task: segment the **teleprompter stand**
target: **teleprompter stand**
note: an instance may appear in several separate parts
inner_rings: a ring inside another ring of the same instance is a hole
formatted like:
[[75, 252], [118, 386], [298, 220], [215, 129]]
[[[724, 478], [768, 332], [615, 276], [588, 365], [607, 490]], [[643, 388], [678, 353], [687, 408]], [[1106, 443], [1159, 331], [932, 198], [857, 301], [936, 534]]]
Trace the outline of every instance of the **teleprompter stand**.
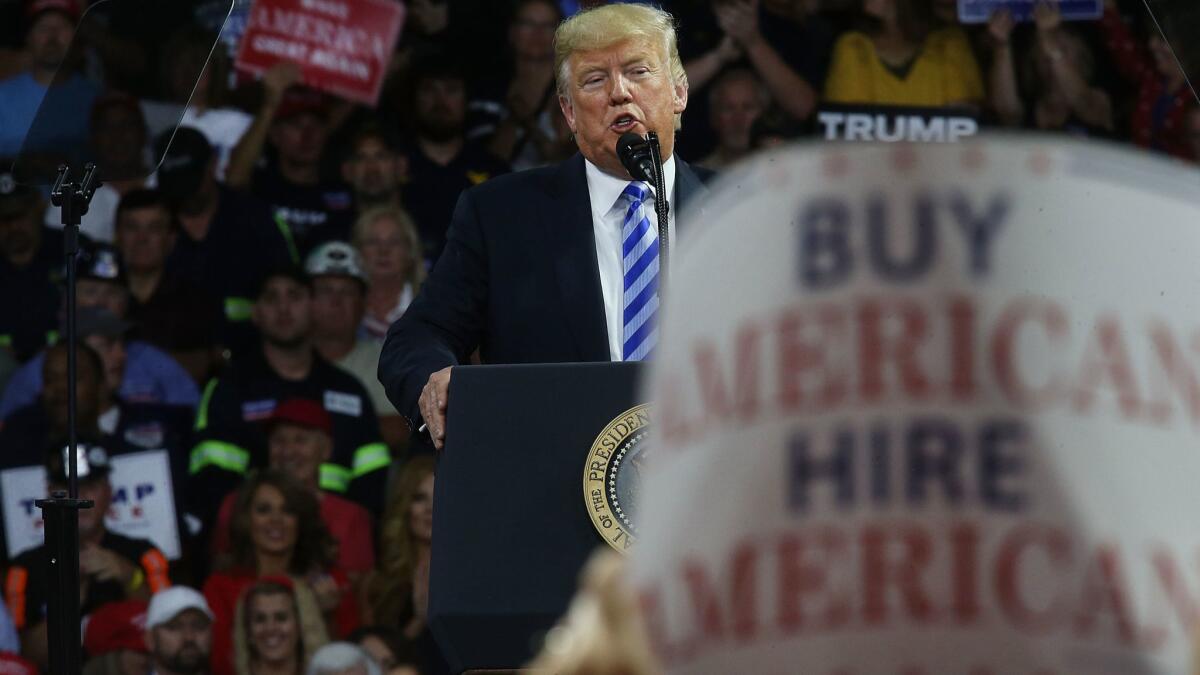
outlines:
[[65, 340], [68, 347], [68, 492], [55, 491], [50, 499], [38, 500], [36, 504], [43, 512], [45, 545], [48, 555], [47, 638], [49, 646], [49, 666], [51, 675], [76, 675], [81, 672], [82, 663], [79, 636], [80, 621], [78, 511], [95, 506], [92, 501], [78, 499], [78, 474], [76, 409], [76, 271], [79, 248], [79, 229], [81, 218], [87, 211], [98, 183], [95, 163], [88, 163], [79, 182], [72, 182], [68, 165], [59, 165], [57, 179], [51, 191], [51, 202], [61, 208], [66, 266], [67, 320]]

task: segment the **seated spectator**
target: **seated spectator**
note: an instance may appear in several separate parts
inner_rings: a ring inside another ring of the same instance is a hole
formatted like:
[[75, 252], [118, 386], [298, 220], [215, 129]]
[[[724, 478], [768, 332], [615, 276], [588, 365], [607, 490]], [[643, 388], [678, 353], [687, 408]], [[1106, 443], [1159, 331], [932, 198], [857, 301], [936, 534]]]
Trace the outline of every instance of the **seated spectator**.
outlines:
[[750, 150], [750, 133], [753, 123], [770, 105], [770, 94], [762, 83], [752, 71], [741, 69], [729, 70], [713, 84], [709, 92], [710, 125], [715, 131], [717, 145], [713, 153], [699, 162], [701, 166], [715, 170], [726, 168], [747, 155]]
[[218, 562], [219, 571], [209, 576], [204, 586], [204, 594], [215, 616], [211, 668], [213, 675], [232, 675], [235, 671], [233, 642], [237, 601], [246, 589], [262, 578], [282, 575], [292, 577], [295, 584], [307, 584], [316, 597], [317, 603], [333, 634], [344, 635], [357, 628], [356, 609], [347, 578], [333, 563], [335, 544], [320, 519], [318, 502], [307, 489], [282, 472], [266, 469], [249, 476], [239, 492], [230, 526], [231, 551]]
[[[125, 336], [132, 326], [112, 311], [113, 307], [127, 306], [126, 292], [114, 276], [114, 281], [100, 281], [94, 278], [87, 282], [81, 280], [76, 321], [77, 336], [98, 352], [104, 361], [105, 375], [117, 388], [117, 395], [125, 402], [195, 407], [200, 397], [196, 382], [169, 355], [142, 341], [127, 341]], [[43, 355], [39, 354], [14, 373], [0, 398], [0, 421], [18, 409], [35, 401], [44, 384], [41, 376]], [[105, 269], [114, 256], [107, 262], [98, 258], [89, 274], [98, 274], [97, 269]], [[97, 290], [84, 292], [85, 283], [93, 285]], [[60, 329], [65, 334], [65, 320]]]
[[[81, 615], [86, 616], [106, 603], [132, 598], [146, 598], [170, 585], [167, 558], [147, 540], [125, 537], [107, 529], [105, 519], [112, 497], [112, 488], [109, 482], [110, 464], [107, 450], [98, 443], [85, 441], [79, 442], [77, 458], [79, 498], [95, 502], [93, 508], [79, 510], [80, 576]], [[5, 582], [5, 596], [8, 605], [14, 608], [14, 622], [20, 632], [23, 654], [44, 669], [48, 667], [46, 604], [51, 568], [45, 546], [39, 546], [19, 554], [8, 567]], [[67, 490], [66, 460], [68, 451], [61, 444], [51, 445], [46, 455], [47, 493]]]
[[[145, 164], [148, 138], [147, 126], [136, 99], [124, 94], [110, 93], [97, 99], [92, 109], [90, 120], [91, 156], [100, 168], [102, 184], [96, 188], [87, 211], [81, 218], [81, 231], [96, 242], [112, 243], [115, 214], [122, 195], [142, 187], [151, 171]], [[62, 229], [61, 208], [51, 205], [46, 208], [44, 222], [48, 227]]]
[[780, 146], [796, 140], [801, 136], [802, 132], [800, 124], [790, 117], [776, 110], [772, 109], [766, 111], [757, 118], [751, 126], [750, 135], [750, 147], [755, 152]]
[[354, 644], [347, 642], [336, 642], [325, 645], [314, 654], [305, 675], [383, 675], [382, 671], [366, 651]]
[[396, 447], [407, 438], [407, 425], [389, 401], [377, 374], [382, 341], [359, 336], [359, 328], [364, 319], [367, 282], [357, 251], [351, 245], [341, 242], [326, 242], [313, 251], [308, 257], [305, 270], [309, 278], [313, 293], [312, 311], [314, 344], [319, 354], [328, 361], [354, 375], [369, 393], [377, 411], [384, 440], [390, 447]]
[[40, 194], [32, 187], [18, 183], [10, 172], [11, 160], [0, 159], [0, 348], [9, 351], [20, 362], [25, 362], [51, 341], [58, 324], [59, 282], [63, 268], [64, 252], [62, 232], [41, 225], [40, 218], [44, 208]]
[[931, 0], [864, 0], [861, 18], [866, 29], [844, 33], [835, 45], [825, 89], [825, 99], [828, 103], [923, 106], [929, 107], [956, 106], [974, 107], [982, 103], [985, 95], [981, 73], [965, 33], [958, 26], [933, 28]]
[[361, 256], [367, 280], [365, 309], [360, 332], [369, 339], [384, 340], [392, 323], [400, 317], [414, 298], [425, 276], [425, 265], [421, 255], [422, 248], [415, 224], [407, 213], [401, 209], [381, 208], [363, 213], [355, 223], [353, 243]]
[[178, 270], [167, 267], [168, 257], [178, 238], [178, 227], [165, 196], [157, 190], [136, 190], [126, 194], [121, 200], [116, 216], [116, 247], [124, 264], [125, 279], [131, 307], [128, 315], [134, 326], [131, 338], [144, 341], [169, 353], [192, 377], [195, 382], [203, 384], [213, 375], [221, 357], [216, 333], [221, 317], [220, 307], [210, 294], [190, 283]]
[[151, 598], [146, 615], [144, 639], [152, 658], [152, 674], [157, 675], [202, 675], [207, 672], [213, 640], [213, 621], [214, 615], [204, 597], [194, 589], [182, 586], [177, 586], [157, 593]]
[[235, 660], [237, 675], [302, 675], [314, 652], [330, 640], [313, 591], [303, 584], [295, 584], [287, 576], [264, 578], [250, 586], [239, 600], [236, 611]]
[[400, 208], [400, 186], [407, 172], [406, 158], [385, 132], [378, 125], [368, 124], [358, 129], [350, 139], [348, 153], [341, 166], [341, 176], [353, 191], [355, 209], [357, 213], [380, 207]]
[[486, 140], [489, 151], [518, 170], [540, 166], [565, 159], [576, 151], [558, 104], [554, 73], [554, 31], [563, 18], [560, 8], [551, 0], [518, 0], [508, 27], [508, 45], [511, 59], [502, 75], [484, 79], [468, 107], [469, 113], [473, 120], [468, 135], [472, 140]]
[[[353, 218], [352, 194], [344, 183], [324, 179], [320, 172], [321, 161], [331, 129], [330, 107], [324, 96], [315, 90], [299, 86], [299, 67], [285, 62], [269, 70], [263, 79], [264, 99], [252, 124], [242, 137], [231, 156], [225, 182], [232, 188], [249, 191], [270, 205], [278, 221], [288, 227], [302, 255], [324, 241], [347, 239]], [[273, 150], [264, 162], [260, 162], [268, 139]]]
[[1057, 4], [1039, 3], [1034, 10], [1037, 31], [1036, 42], [1024, 60], [1023, 69], [1034, 93], [1034, 105], [1027, 109], [1020, 95], [1012, 48], [1010, 44], [1013, 22], [1007, 10], [998, 11], [989, 21], [988, 32], [993, 48], [993, 61], [989, 76], [992, 104], [1001, 123], [1006, 125], [1067, 132], [1085, 136], [1108, 136], [1113, 130], [1113, 112], [1110, 97], [1102, 88], [1090, 85], [1094, 75], [1094, 58], [1087, 44], [1072, 30], [1063, 25]]
[[375, 570], [364, 584], [366, 595], [363, 605], [364, 623], [395, 627], [408, 641], [415, 641], [422, 637], [426, 629], [425, 621], [428, 597], [428, 583], [434, 484], [434, 459], [428, 455], [418, 455], [409, 460], [401, 470], [381, 528], [381, 554]]
[[[370, 514], [361, 506], [319, 488], [320, 466], [329, 461], [333, 450], [332, 421], [329, 414], [315, 401], [304, 399], [289, 399], [280, 403], [272, 414], [268, 435], [268, 467], [286, 473], [309, 490], [318, 501], [321, 519], [337, 546], [336, 565], [353, 579], [369, 571], [375, 564], [373, 535], [374, 527]], [[229, 526], [234, 510], [237, 493], [233, 491], [221, 503], [213, 539], [213, 551], [221, 555], [229, 550]]]
[[379, 514], [391, 458], [387, 446], [381, 442], [378, 419], [367, 392], [354, 376], [328, 363], [314, 348], [311, 315], [312, 293], [305, 275], [292, 268], [272, 272], [263, 283], [252, 313], [262, 338], [258, 350], [241, 359], [208, 386], [197, 416], [195, 443], [191, 452], [191, 485], [198, 500], [193, 506], [206, 524], [212, 524], [222, 497], [236, 486], [251, 464], [261, 465], [266, 458], [267, 423], [279, 403], [294, 397], [319, 401], [332, 418], [334, 446], [332, 459], [320, 468], [320, 488], [343, 495]]
[[63, 72], [55, 84], [55, 96], [62, 101], [72, 101], [73, 105], [46, 111], [45, 129], [54, 129], [56, 133], [50, 146], [38, 149], [52, 153], [55, 159], [74, 157], [76, 147], [86, 146], [88, 134], [88, 116], [100, 88], [78, 72], [82, 63], [68, 62], [68, 48], [81, 11], [78, 0], [29, 0], [25, 5], [25, 46], [31, 58], [29, 68], [10, 78], [0, 81], [0, 156], [14, 156], [21, 150], [24, 139], [32, 124], [41, 102], [61, 66], [72, 68], [74, 72]]
[[1196, 158], [1192, 153], [1185, 118], [1188, 108], [1195, 104], [1195, 96], [1168, 43], [1153, 26], [1146, 26], [1144, 39], [1137, 41], [1119, 12], [1116, 0], [1105, 0], [1105, 9], [1100, 25], [1111, 60], [1120, 76], [1137, 89], [1137, 97], [1130, 121], [1133, 140], [1136, 145], [1162, 152], [1184, 159]]
[[460, 193], [465, 189], [510, 170], [507, 164], [496, 158], [476, 143], [467, 141], [465, 133], [467, 92], [465, 74], [449, 55], [430, 55], [414, 67], [413, 86], [414, 143], [407, 156], [409, 170], [408, 181], [403, 190], [403, 201], [416, 224], [424, 247], [423, 257], [431, 264], [438, 258], [444, 246], [451, 215]]
[[216, 160], [212, 148], [201, 133], [192, 128], [181, 128], [173, 136], [160, 137], [157, 145], [160, 156], [169, 141], [170, 147], [157, 173], [159, 188], [166, 196], [180, 225], [180, 233], [167, 264], [168, 268], [195, 287], [206, 290], [224, 308], [218, 341], [236, 355], [253, 349], [257, 341], [250, 320], [254, 294], [264, 278], [266, 270], [297, 262], [298, 256], [287, 227], [276, 222], [267, 206], [260, 201], [223, 187], [216, 181]]
[[348, 641], [356, 644], [369, 654], [382, 670], [383, 675], [419, 675], [414, 653], [406, 645], [398, 630], [384, 626], [365, 626], [358, 629], [347, 638]]
[[144, 629], [148, 604], [144, 599], [107, 603], [93, 612], [84, 629], [83, 646], [87, 659], [83, 669], [83, 675], [148, 675], [152, 665], [144, 635]]

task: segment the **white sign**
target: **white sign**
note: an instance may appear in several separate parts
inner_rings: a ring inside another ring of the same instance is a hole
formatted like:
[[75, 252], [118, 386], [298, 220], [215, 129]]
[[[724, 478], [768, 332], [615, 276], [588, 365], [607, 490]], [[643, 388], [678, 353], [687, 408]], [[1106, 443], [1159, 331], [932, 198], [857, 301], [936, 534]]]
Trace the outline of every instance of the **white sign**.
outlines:
[[[177, 560], [181, 553], [169, 459], [165, 449], [112, 456], [112, 472], [110, 476], [113, 494], [105, 525], [112, 531], [131, 537], [149, 539], [168, 559]], [[0, 490], [3, 494], [5, 538], [10, 558], [28, 549], [41, 545], [44, 540], [42, 514], [35, 501], [46, 497], [46, 480], [44, 466], [32, 466], [0, 471]]]
[[1200, 250], [1200, 171], [1130, 150], [1034, 138], [1006, 137], [951, 145], [806, 145], [752, 161], [721, 180], [682, 243], [665, 311], [663, 347], [653, 364], [650, 396], [656, 406], [656, 449], [644, 480], [642, 534], [630, 562], [653, 644], [668, 673], [764, 673], [933, 675], [1190, 673], [1200, 621]]

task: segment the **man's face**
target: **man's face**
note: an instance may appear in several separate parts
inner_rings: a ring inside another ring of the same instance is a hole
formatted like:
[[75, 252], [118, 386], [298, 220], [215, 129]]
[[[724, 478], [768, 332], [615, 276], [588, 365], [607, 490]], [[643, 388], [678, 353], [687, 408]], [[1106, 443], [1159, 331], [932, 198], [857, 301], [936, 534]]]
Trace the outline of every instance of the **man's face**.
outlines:
[[[43, 387], [41, 397], [43, 406], [54, 429], [66, 429], [67, 425], [68, 401], [69, 389], [67, 385], [68, 357], [65, 349], [54, 349], [47, 352], [43, 365]], [[99, 395], [101, 383], [101, 374], [95, 370], [91, 358], [80, 354], [77, 363], [76, 393], [78, 418], [84, 425], [92, 423], [98, 414]]]
[[748, 151], [750, 144], [750, 132], [754, 121], [762, 112], [764, 107], [757, 87], [752, 81], [745, 79], [735, 79], [724, 83], [715, 99], [716, 104], [711, 112], [713, 129], [717, 132], [719, 145], [722, 149], [738, 153]]
[[127, 359], [127, 355], [123, 338], [119, 336], [95, 335], [89, 335], [84, 338], [84, 342], [98, 353], [104, 366], [104, 385], [111, 391], [118, 391], [122, 382]]
[[127, 210], [121, 213], [116, 224], [115, 235], [115, 244], [124, 263], [131, 272], [144, 273], [154, 273], [163, 269], [167, 257], [174, 245], [176, 236], [171, 224], [170, 215], [165, 208], [158, 206], [151, 206], [144, 208]]
[[146, 128], [142, 119], [136, 112], [122, 105], [110, 105], [97, 116], [91, 128], [91, 139], [97, 155], [99, 165], [114, 170], [137, 170], [143, 162], [142, 151], [146, 143]]
[[533, 60], [547, 60], [553, 58], [553, 38], [559, 19], [558, 13], [546, 2], [527, 3], [521, 8], [510, 26], [509, 41], [519, 56]]
[[337, 276], [322, 276], [312, 280], [312, 319], [314, 333], [321, 336], [346, 338], [353, 336], [362, 320], [364, 309], [364, 291], [362, 285], [352, 278]]
[[615, 146], [622, 133], [633, 132], [643, 136], [653, 129], [659, 136], [664, 161], [673, 151], [675, 115], [683, 112], [687, 102], [687, 86], [674, 82], [663, 47], [640, 40], [627, 40], [611, 47], [575, 53], [569, 58], [568, 95], [560, 98], [560, 106], [582, 154], [605, 172], [619, 176], [628, 176], [616, 155]]
[[46, 70], [55, 70], [65, 58], [74, 29], [73, 25], [67, 16], [57, 11], [47, 11], [38, 16], [27, 32], [27, 45], [35, 67]]
[[156, 666], [180, 675], [197, 675], [207, 670], [211, 645], [211, 622], [205, 614], [195, 609], [189, 609], [180, 613], [170, 620], [147, 631], [145, 636], [145, 640]]
[[37, 204], [32, 204], [27, 208], [14, 214], [0, 214], [0, 255], [11, 261], [21, 260], [32, 255], [40, 243], [40, 225]]
[[316, 114], [309, 112], [302, 112], [277, 121], [273, 126], [271, 132], [271, 139], [279, 154], [280, 159], [288, 164], [313, 165], [318, 162], [324, 149], [328, 134], [325, 122]]
[[318, 483], [320, 465], [330, 458], [332, 447], [332, 440], [324, 432], [287, 423], [280, 423], [273, 428], [268, 440], [268, 460], [271, 467], [284, 471], [303, 484], [315, 487]]
[[451, 78], [425, 78], [418, 85], [415, 98], [416, 118], [419, 135], [438, 142], [450, 141], [461, 135], [465, 119], [466, 101], [465, 85], [461, 79]]
[[343, 165], [343, 178], [351, 185], [360, 201], [375, 203], [387, 200], [396, 193], [403, 170], [402, 157], [391, 151], [380, 139], [368, 137], [359, 142], [355, 151]]
[[95, 279], [80, 279], [77, 283], [77, 307], [100, 307], [106, 309], [118, 318], [124, 318], [128, 310], [128, 293], [125, 287], [114, 281]]
[[283, 347], [299, 347], [310, 338], [311, 320], [311, 294], [308, 288], [297, 281], [287, 277], [274, 277], [267, 282], [253, 309], [253, 320], [266, 342]]

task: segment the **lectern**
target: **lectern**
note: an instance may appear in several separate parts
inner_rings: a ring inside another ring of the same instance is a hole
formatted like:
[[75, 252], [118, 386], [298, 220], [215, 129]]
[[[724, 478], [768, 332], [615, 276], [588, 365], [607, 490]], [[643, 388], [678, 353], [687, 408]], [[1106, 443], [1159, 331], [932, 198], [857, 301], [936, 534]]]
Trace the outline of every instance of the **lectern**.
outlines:
[[545, 633], [565, 611], [573, 595], [582, 566], [596, 546], [605, 546], [586, 513], [581, 485], [586, 457], [595, 439], [613, 419], [636, 404], [639, 363], [580, 363], [564, 364], [462, 366], [454, 369], [450, 385], [446, 444], [438, 459], [430, 575], [429, 625], [452, 671], [520, 669], [540, 648]]

